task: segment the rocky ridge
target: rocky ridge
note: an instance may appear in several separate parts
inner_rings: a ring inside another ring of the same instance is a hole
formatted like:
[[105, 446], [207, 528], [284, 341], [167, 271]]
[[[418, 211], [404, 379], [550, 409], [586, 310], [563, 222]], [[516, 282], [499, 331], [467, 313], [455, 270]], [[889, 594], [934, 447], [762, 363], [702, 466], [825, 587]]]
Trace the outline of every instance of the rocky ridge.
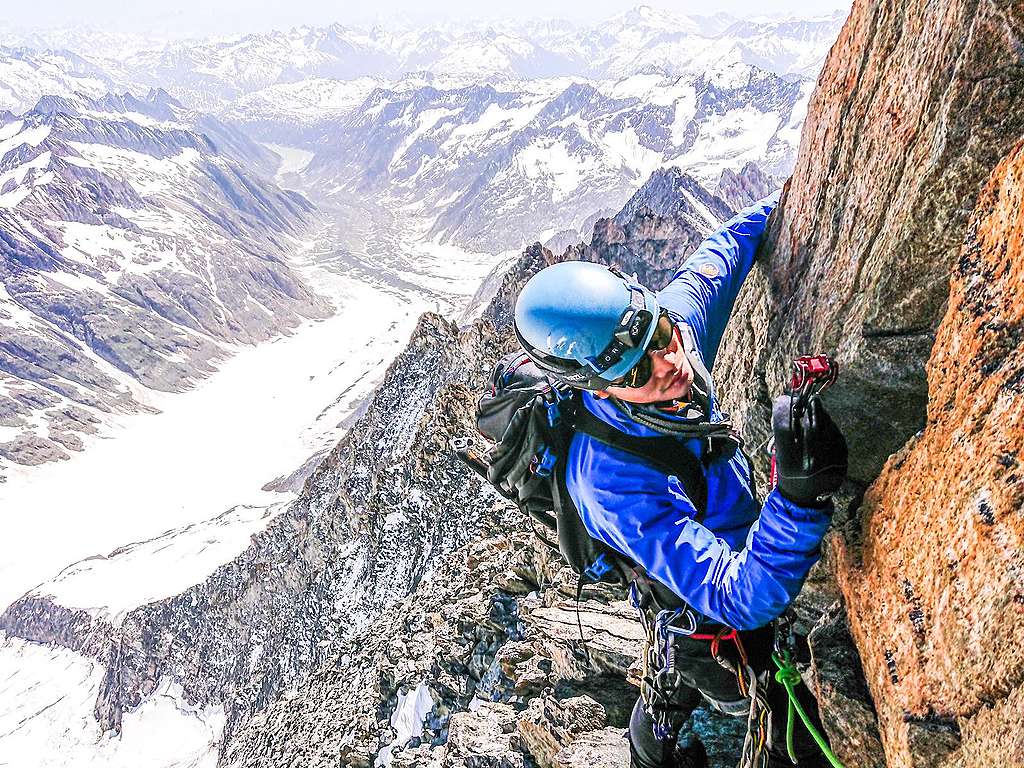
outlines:
[[[584, 642], [577, 624], [574, 577], [527, 533], [525, 521], [498, 497], [487, 492], [494, 509], [506, 509], [504, 525], [483, 530], [485, 537], [437, 558], [405, 599], [384, 608], [379, 618], [335, 652], [333, 662], [315, 671], [295, 694], [267, 708], [241, 730], [225, 752], [224, 765], [247, 766], [300, 762], [305, 765], [371, 765], [375, 760], [400, 766], [525, 765], [582, 765], [600, 752], [608, 765], [625, 758], [623, 734], [636, 693], [625, 673], [636, 657], [642, 635], [630, 609], [612, 592], [586, 597], [578, 607]], [[473, 371], [472, 385], [478, 388], [500, 351], [509, 349], [513, 297], [533, 273], [556, 260], [581, 257], [602, 263], [617, 263], [621, 248], [601, 242], [595, 235], [592, 246], [569, 249], [559, 258], [536, 244], [509, 270], [481, 319], [460, 334], [465, 357], [457, 361], [456, 371]], [[737, 745], [736, 725], [706, 716], [700, 725], [718, 764], [726, 765]], [[672, 230], [675, 242], [698, 240], [702, 234], [683, 218], [660, 220], [662, 239]], [[666, 184], [658, 175], [638, 194], [664, 206]], [[456, 417], [462, 431], [445, 431], [448, 438], [472, 433], [470, 403]], [[639, 274], [653, 283], [660, 270], [639, 261]], [[345, 477], [321, 468], [331, 493]], [[636, 205], [636, 216], [658, 219], [647, 206]], [[652, 239], [652, 251], [667, 247], [664, 240]], [[629, 242], [644, 251], [642, 235]], [[408, 722], [413, 711], [419, 712], [410, 732]], [[602, 219], [596, 231], [612, 224]]]

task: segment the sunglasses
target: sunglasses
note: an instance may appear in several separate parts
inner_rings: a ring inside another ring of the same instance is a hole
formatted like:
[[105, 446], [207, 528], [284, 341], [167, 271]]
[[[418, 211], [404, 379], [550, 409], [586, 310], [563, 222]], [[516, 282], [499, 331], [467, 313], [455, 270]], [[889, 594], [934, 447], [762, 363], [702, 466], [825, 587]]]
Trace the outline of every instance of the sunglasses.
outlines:
[[613, 385], [630, 388], [640, 388], [646, 385], [650, 379], [653, 371], [651, 357], [646, 353], [665, 349], [672, 341], [676, 328], [666, 310], [662, 310], [658, 318], [657, 325], [645, 352], [636, 365]]

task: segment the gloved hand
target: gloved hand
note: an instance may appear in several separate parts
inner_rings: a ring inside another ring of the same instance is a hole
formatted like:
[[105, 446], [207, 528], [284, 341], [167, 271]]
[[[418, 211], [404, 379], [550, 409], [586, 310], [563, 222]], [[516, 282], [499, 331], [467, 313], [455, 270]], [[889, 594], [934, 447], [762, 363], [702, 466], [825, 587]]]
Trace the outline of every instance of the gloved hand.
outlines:
[[789, 395], [780, 395], [773, 403], [773, 425], [778, 489], [784, 497], [801, 506], [819, 506], [823, 497], [834, 493], [842, 483], [848, 470], [848, 451], [846, 442], [841, 432], [827, 412], [819, 396], [812, 396], [803, 414], [791, 424], [791, 400]]

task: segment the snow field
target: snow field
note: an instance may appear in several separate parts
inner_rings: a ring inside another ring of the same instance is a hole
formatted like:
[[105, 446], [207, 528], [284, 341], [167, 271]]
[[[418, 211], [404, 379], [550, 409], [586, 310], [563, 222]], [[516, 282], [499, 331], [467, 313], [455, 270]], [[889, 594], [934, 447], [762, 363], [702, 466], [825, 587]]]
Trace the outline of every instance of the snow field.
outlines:
[[304, 169], [312, 159], [315, 153], [308, 150], [269, 143], [263, 143], [264, 146], [280, 157], [280, 164], [275, 176], [275, 182], [281, 185], [288, 174], [299, 173]]
[[52, 128], [48, 125], [42, 125], [32, 126], [23, 130], [24, 122], [19, 120], [0, 128], [0, 160], [2, 160], [8, 152], [25, 144], [33, 147], [37, 146], [46, 139]]
[[[291, 333], [256, 347], [244, 347], [220, 365], [220, 369], [187, 393], [169, 394], [131, 387], [139, 401], [161, 413], [117, 415], [103, 438], [91, 439], [88, 449], [67, 461], [34, 467], [11, 466], [7, 483], [0, 484], [0, 510], [16, 512], [3, 515], [6, 535], [0, 539], [0, 609], [66, 566], [130, 542], [146, 541], [168, 531], [215, 518], [226, 510], [267, 508], [292, 496], [262, 489], [273, 479], [291, 474], [311, 457], [332, 447], [344, 432], [343, 424], [382, 377], [387, 366], [404, 347], [421, 313], [427, 309], [454, 315], [468, 301], [497, 258], [422, 238], [428, 224], [420, 220], [396, 246], [405, 254], [390, 265], [376, 258], [380, 274], [373, 280], [332, 271], [327, 258], [337, 237], [328, 230], [319, 241], [305, 243], [295, 263], [314, 290], [331, 299], [338, 311], [327, 320], [307, 322]], [[77, 568], [62, 581], [61, 594], [77, 606], [116, 615], [139, 603], [178, 593], [183, 581], [146, 583], [127, 556], [117, 559], [114, 569]], [[230, 525], [218, 530], [220, 554], [228, 553], [238, 540]], [[202, 569], [213, 569], [235, 555], [211, 556], [184, 580], [200, 579]], [[121, 568], [140, 584], [126, 593], [112, 581]], [[388, 280], [402, 278], [409, 287], [397, 289]]]
[[199, 710], [184, 703], [181, 687], [167, 679], [161, 679], [156, 689], [135, 709], [124, 714], [121, 735], [101, 732], [92, 712], [106, 670], [103, 665], [67, 649], [27, 642], [0, 634], [0, 767], [5, 768], [180, 768], [215, 768], [226, 717], [220, 706]]
[[212, 519], [192, 524], [183, 529], [170, 531], [151, 540], [127, 545], [104, 557], [92, 557], [67, 567], [57, 577], [33, 590], [33, 594], [50, 597], [62, 606], [82, 610], [117, 627], [130, 611], [139, 606], [181, 593], [205, 580], [214, 570], [238, 556], [249, 546], [252, 536], [265, 529], [275, 517], [285, 509], [287, 502], [279, 502], [268, 507], [238, 506]]
[[[268, 506], [282, 497], [261, 489], [265, 483], [302, 465], [308, 457], [330, 445], [336, 423], [317, 426], [317, 420], [326, 407], [337, 417], [364, 396], [408, 337], [420, 312], [393, 295], [365, 286], [350, 286], [346, 295], [334, 296], [340, 311], [327, 321], [308, 323], [292, 335], [254, 348], [245, 348], [221, 365], [221, 369], [192, 391], [171, 396], [154, 392], [150, 402], [163, 413], [121, 417], [113, 439], [99, 441], [69, 461], [29, 468], [12, 467], [8, 482], [0, 486], [0, 509], [16, 512], [5, 516], [5, 535], [0, 542], [0, 603], [4, 606], [69, 563], [215, 515], [237, 505]], [[335, 399], [348, 387], [348, 396], [339, 403]]]
[[160, 158], [144, 153], [103, 144], [68, 141], [68, 145], [74, 149], [93, 167], [116, 178], [127, 179], [141, 196], [180, 191], [183, 177], [195, 172], [195, 164], [201, 159], [198, 151], [190, 147], [184, 148], [176, 155], [166, 158]]

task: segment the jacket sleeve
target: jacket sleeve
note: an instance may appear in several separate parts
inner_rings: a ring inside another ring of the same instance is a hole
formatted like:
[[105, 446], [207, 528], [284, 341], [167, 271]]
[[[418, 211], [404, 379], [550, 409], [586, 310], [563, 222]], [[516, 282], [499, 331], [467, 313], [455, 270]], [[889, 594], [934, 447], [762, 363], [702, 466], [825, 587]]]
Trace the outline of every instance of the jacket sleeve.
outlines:
[[599, 471], [594, 465], [597, 451], [583, 450], [567, 478], [569, 489], [589, 533], [643, 566], [652, 577], [664, 584], [698, 611], [715, 620], [741, 630], [760, 627], [780, 615], [798, 594], [810, 569], [820, 554], [820, 542], [828, 527], [831, 510], [799, 507], [773, 491], [764, 503], [758, 520], [751, 527], [743, 549], [736, 551], [694, 519], [697, 512], [686, 496], [669, 489], [673, 479], [620, 451], [602, 446]]
[[740, 212], [704, 241], [675, 274], [672, 280], [658, 295], [660, 304], [681, 315], [694, 331], [708, 370], [712, 369], [722, 335], [740, 289], [750, 270], [769, 216], [778, 205], [779, 191]]

